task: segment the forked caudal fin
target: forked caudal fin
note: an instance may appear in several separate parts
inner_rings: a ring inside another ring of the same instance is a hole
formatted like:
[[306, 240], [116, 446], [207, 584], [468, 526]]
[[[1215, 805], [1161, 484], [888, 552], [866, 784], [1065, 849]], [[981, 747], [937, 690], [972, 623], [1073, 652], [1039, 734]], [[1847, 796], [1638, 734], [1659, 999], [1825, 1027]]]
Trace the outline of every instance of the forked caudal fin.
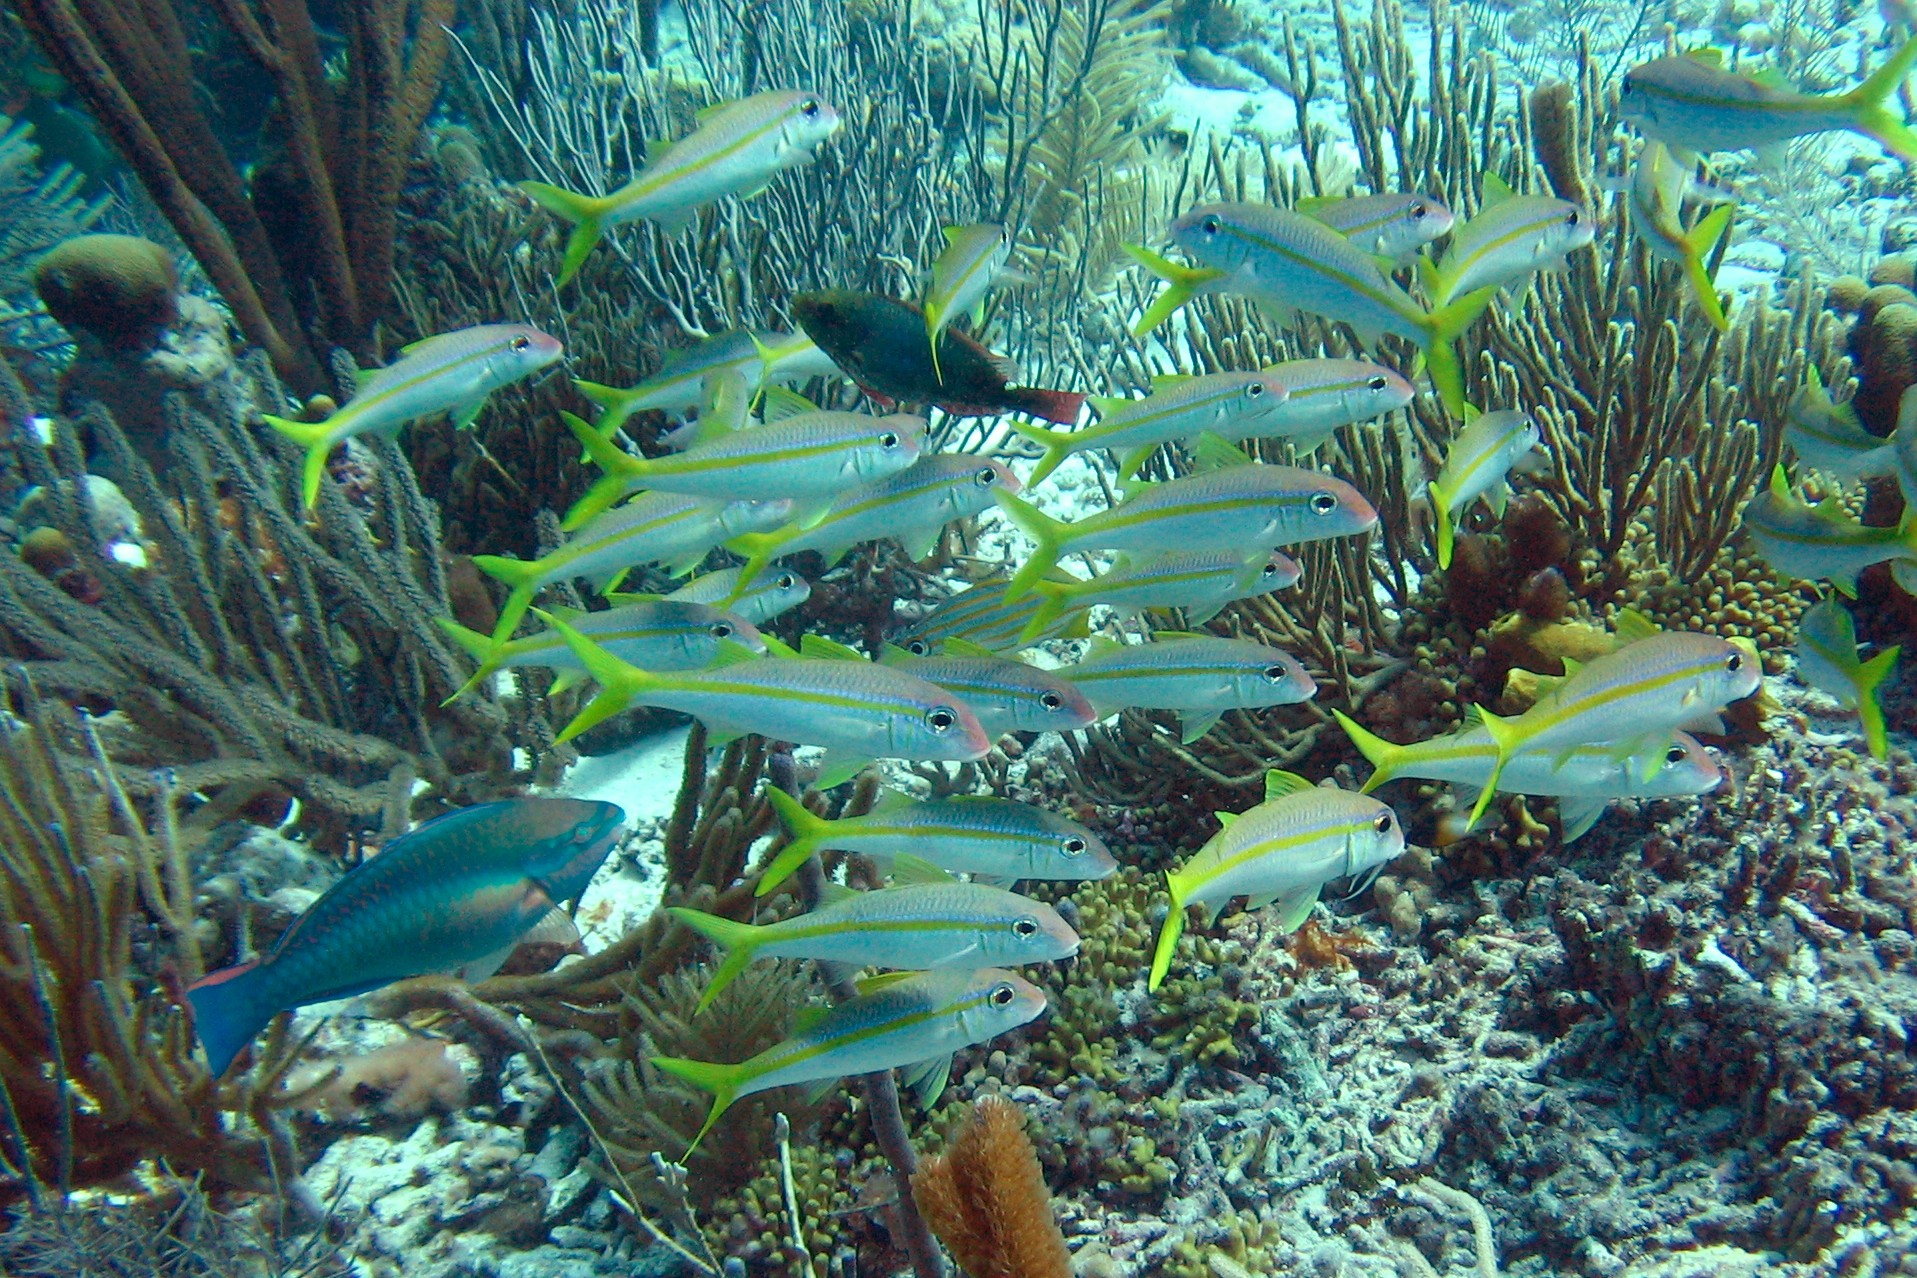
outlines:
[[1906, 40], [1889, 60], [1843, 100], [1852, 117], [1854, 129], [1874, 139], [1888, 151], [1907, 162], [1917, 163], [1917, 134], [1898, 119], [1890, 104], [1917, 61], [1917, 36]]
[[704, 1012], [713, 1001], [755, 958], [764, 930], [761, 926], [734, 920], [690, 908], [673, 906], [666, 908], [671, 916], [709, 939], [727, 952], [714, 973], [695, 1010], [695, 1015]]
[[1160, 987], [1168, 971], [1176, 945], [1185, 927], [1188, 886], [1181, 882], [1179, 871], [1168, 871], [1166, 876], [1170, 898], [1169, 909], [1155, 949], [1148, 979], [1148, 990], [1155, 991]]
[[790, 840], [765, 868], [755, 892], [755, 896], [764, 896], [772, 892], [818, 850], [832, 823], [814, 814], [796, 797], [775, 786], [767, 785], [763, 795], [785, 827]]
[[340, 425], [337, 416], [324, 422], [309, 423], [262, 413], [263, 420], [273, 429], [307, 450], [302, 469], [301, 489], [303, 508], [309, 510], [316, 504], [320, 483], [325, 474], [327, 461], [333, 446], [334, 431]]
[[1029, 489], [1040, 483], [1071, 455], [1073, 448], [1074, 432], [1048, 429], [1022, 422], [1012, 422], [1011, 428], [1019, 437], [1040, 446], [1044, 452], [1024, 486]]
[[213, 1079], [221, 1078], [234, 1059], [280, 1009], [266, 1005], [262, 995], [263, 974], [257, 960], [211, 973], [189, 987], [185, 996], [192, 1009], [194, 1029], [205, 1052]]
[[1062, 541], [1071, 529], [1069, 524], [1051, 517], [1027, 503], [1001, 490], [993, 493], [995, 501], [1013, 524], [1037, 543], [1035, 550], [1008, 582], [1003, 597], [1005, 602], [1012, 602], [1030, 592], [1036, 582], [1054, 569], [1060, 556]]
[[1715, 208], [1686, 233], [1682, 243], [1684, 274], [1700, 308], [1714, 328], [1721, 332], [1729, 331], [1729, 321], [1704, 261], [1728, 228], [1736, 206], [1723, 204]]
[[502, 661], [507, 644], [499, 639], [467, 628], [448, 618], [434, 618], [439, 627], [478, 663], [477, 669], [458, 689], [441, 703], [442, 707], [450, 704], [467, 693], [502, 668]]
[[1332, 713], [1353, 744], [1374, 767], [1374, 771], [1360, 788], [1360, 793], [1369, 793], [1395, 776], [1404, 747], [1387, 741], [1366, 729], [1345, 713], [1334, 708]]
[[727, 1109], [734, 1103], [744, 1079], [744, 1065], [704, 1062], [681, 1058], [653, 1057], [650, 1062], [657, 1068], [713, 1096], [713, 1103], [705, 1122], [688, 1147], [685, 1156], [689, 1157]]
[[1486, 811], [1496, 793], [1503, 768], [1523, 742], [1524, 737], [1513, 720], [1499, 717], [1479, 706], [1477, 712], [1481, 722], [1497, 746], [1497, 754], [1490, 774], [1486, 779], [1471, 812], [1469, 826], [1475, 827]]
[[1453, 300], [1424, 316], [1420, 325], [1426, 336], [1422, 348], [1431, 379], [1444, 407], [1454, 415], [1463, 415], [1465, 401], [1462, 370], [1453, 344], [1491, 303], [1499, 291], [1499, 286], [1491, 285]]
[[641, 701], [646, 692], [667, 682], [662, 678], [619, 659], [554, 615], [542, 611], [537, 614], [561, 636], [586, 668], [588, 675], [600, 685], [600, 691], [555, 738], [555, 744], [564, 743]]
[[1876, 691], [1895, 668], [1901, 651], [1900, 645], [1886, 649], [1860, 666], [1856, 680], [1859, 715], [1869, 751], [1875, 759], [1886, 760], [1888, 748], [1886, 720]]
[[555, 284], [562, 286], [574, 277], [587, 256], [603, 235], [603, 218], [610, 205], [610, 199], [588, 196], [536, 181], [522, 181], [518, 185], [521, 190], [548, 212], [575, 224], [567, 243], [561, 269]]
[[1166, 287], [1137, 321], [1132, 330], [1134, 336], [1145, 336], [1192, 298], [1207, 284], [1222, 277], [1224, 273], [1216, 268], [1183, 266], [1138, 245], [1124, 245], [1125, 251], [1154, 274], [1166, 281]]

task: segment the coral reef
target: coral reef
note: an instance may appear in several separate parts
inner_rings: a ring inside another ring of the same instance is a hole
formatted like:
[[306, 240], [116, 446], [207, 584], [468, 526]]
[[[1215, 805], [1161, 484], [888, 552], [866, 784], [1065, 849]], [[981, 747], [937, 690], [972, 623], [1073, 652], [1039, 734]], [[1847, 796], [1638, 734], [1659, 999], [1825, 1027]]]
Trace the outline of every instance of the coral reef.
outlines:
[[916, 1203], [961, 1269], [972, 1278], [1069, 1278], [1072, 1267], [1031, 1142], [1018, 1109], [1009, 1101], [991, 1096], [977, 1101], [944, 1152], [926, 1160], [911, 1182]]
[[149, 342], [177, 318], [179, 281], [171, 256], [160, 246], [140, 237], [95, 233], [65, 240], [44, 255], [34, 270], [35, 289], [50, 315], [70, 330], [83, 331], [112, 346], [126, 348]]

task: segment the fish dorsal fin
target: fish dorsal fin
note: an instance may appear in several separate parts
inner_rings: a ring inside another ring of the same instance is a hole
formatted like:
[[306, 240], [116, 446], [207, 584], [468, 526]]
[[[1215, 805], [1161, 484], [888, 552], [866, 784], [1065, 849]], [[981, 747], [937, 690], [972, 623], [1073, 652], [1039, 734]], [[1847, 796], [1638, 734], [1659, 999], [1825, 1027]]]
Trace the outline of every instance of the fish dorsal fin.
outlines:
[[803, 658], [865, 662], [865, 657], [855, 649], [822, 636], [808, 633], [802, 637], [798, 654]]
[[895, 971], [876, 974], [856, 981], [856, 988], [859, 995], [864, 996], [873, 994], [924, 974], [916, 971]]
[[905, 667], [920, 658], [899, 644], [889, 642], [884, 644], [877, 659], [878, 664], [893, 667]]
[[877, 800], [871, 809], [874, 814], [898, 812], [906, 808], [916, 807], [919, 801], [906, 793], [894, 790], [887, 790]]
[[1130, 397], [1121, 395], [1088, 395], [1085, 402], [1093, 408], [1101, 418], [1111, 414], [1134, 402]]
[[894, 856], [891, 874], [894, 882], [901, 885], [912, 884], [942, 884], [956, 882], [955, 876], [937, 865], [908, 853], [899, 853]]
[[1776, 67], [1763, 67], [1745, 74], [1754, 83], [1776, 90], [1786, 92], [1794, 92], [1794, 86]]
[[820, 898], [820, 909], [834, 905], [861, 895], [858, 891], [844, 884], [828, 881], [822, 886]]
[[767, 648], [767, 655], [771, 657], [790, 659], [797, 657], [801, 654], [775, 635], [762, 632], [761, 636]]
[[[1633, 608], [1626, 607], [1620, 610], [1615, 618], [1614, 631], [1621, 643], [1631, 643], [1658, 633], [1659, 627], [1651, 619], [1641, 612]], [[1567, 672], [1570, 665], [1567, 661]]]
[[1176, 387], [1192, 380], [1192, 376], [1188, 374], [1176, 373], [1156, 374], [1150, 378], [1150, 386], [1154, 392], [1166, 390]]
[[729, 101], [721, 101], [699, 108], [694, 114], [695, 123], [702, 125], [707, 123], [721, 111], [734, 104]]
[[1316, 218], [1320, 212], [1333, 206], [1340, 202], [1338, 198], [1316, 195], [1309, 195], [1298, 198], [1293, 207], [1295, 211]]
[[782, 386], [768, 386], [762, 392], [761, 419], [768, 424], [803, 414], [819, 411], [817, 405], [798, 393]]
[[1511, 186], [1501, 176], [1494, 172], [1485, 172], [1482, 181], [1482, 197], [1481, 204], [1484, 209], [1490, 209], [1513, 197], [1514, 192]]
[[1483, 705], [1476, 703], [1472, 703], [1466, 707], [1463, 716], [1464, 725], [1468, 728], [1482, 727], [1485, 722], [1485, 711]]
[[1215, 819], [1219, 822], [1221, 829], [1227, 828], [1238, 819], [1240, 814], [1220, 811], [1213, 814]]
[[1274, 769], [1265, 773], [1265, 800], [1269, 801], [1314, 788], [1313, 783], [1295, 773]]
[[[1584, 663], [1575, 658], [1567, 657], [1560, 657], [1565, 672], [1563, 678], [1568, 679], [1576, 675], [1583, 667]], [[1550, 677], [1541, 674], [1538, 678], [1541, 685]]]
[[1130, 645], [1114, 640], [1107, 636], [1100, 635], [1092, 637], [1090, 645], [1083, 658], [1086, 662], [1118, 655], [1127, 649]]
[[1780, 461], [1774, 466], [1770, 480], [1769, 491], [1775, 497], [1782, 499], [1796, 500], [1792, 490], [1788, 472], [1784, 464]]
[[964, 231], [964, 227], [956, 225], [949, 225], [942, 228], [942, 236], [948, 244], [955, 243]]
[[1714, 69], [1721, 69], [1726, 61], [1724, 51], [1714, 46], [1702, 46], [1684, 51], [1683, 56], [1690, 60]]
[[1176, 641], [1203, 638], [1217, 638], [1214, 636], [1188, 631], [1166, 629], [1153, 631], [1151, 636], [1152, 642], [1167, 641]]
[[1212, 432], [1202, 432], [1193, 446], [1194, 471], [1205, 471], [1221, 469], [1251, 463], [1251, 458], [1240, 448]]
[[[760, 655], [747, 646], [736, 641], [727, 639], [718, 641], [712, 660], [708, 663], [707, 669], [720, 669], [760, 660]], [[772, 640], [767, 636], [768, 646]]]
[[[651, 592], [611, 592], [604, 597], [611, 606], [625, 606], [633, 604], [655, 602], [662, 600], [664, 595]], [[560, 605], [546, 609], [550, 614], [565, 617], [580, 610], [565, 610]]]
[[998, 654], [980, 644], [958, 637], [948, 637], [943, 642], [941, 649], [942, 655], [951, 657], [998, 659]]

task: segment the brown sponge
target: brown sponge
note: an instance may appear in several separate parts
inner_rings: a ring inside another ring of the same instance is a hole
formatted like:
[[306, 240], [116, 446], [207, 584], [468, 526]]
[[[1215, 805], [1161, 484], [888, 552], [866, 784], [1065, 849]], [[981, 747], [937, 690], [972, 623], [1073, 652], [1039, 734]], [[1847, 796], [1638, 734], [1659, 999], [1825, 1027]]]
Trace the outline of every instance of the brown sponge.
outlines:
[[48, 312], [69, 331], [84, 331], [119, 349], [136, 349], [154, 344], [160, 332], [177, 319], [178, 276], [171, 257], [162, 247], [144, 238], [110, 234], [90, 234], [67, 240], [50, 250], [35, 268], [35, 289]]

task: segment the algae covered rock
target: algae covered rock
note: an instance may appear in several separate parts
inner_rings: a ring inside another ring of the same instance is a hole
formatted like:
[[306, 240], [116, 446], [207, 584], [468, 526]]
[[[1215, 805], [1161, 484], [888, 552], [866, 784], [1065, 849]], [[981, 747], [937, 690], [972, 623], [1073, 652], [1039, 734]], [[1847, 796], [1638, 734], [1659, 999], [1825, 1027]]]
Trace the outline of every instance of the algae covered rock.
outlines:
[[89, 334], [118, 349], [135, 349], [152, 344], [160, 332], [176, 321], [179, 280], [171, 255], [159, 245], [140, 237], [112, 234], [89, 234], [66, 240], [47, 253], [35, 270], [35, 289], [48, 312], [71, 332]]

